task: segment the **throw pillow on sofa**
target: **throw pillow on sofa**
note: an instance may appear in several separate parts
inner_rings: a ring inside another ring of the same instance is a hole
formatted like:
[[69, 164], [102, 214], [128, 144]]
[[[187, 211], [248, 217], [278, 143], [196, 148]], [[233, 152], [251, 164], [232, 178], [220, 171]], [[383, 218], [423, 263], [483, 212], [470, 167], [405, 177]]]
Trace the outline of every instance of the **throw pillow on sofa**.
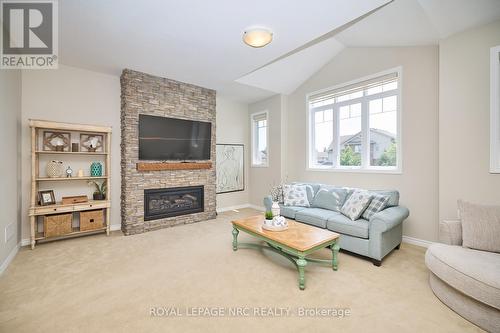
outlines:
[[310, 204], [313, 202], [314, 197], [317, 190], [314, 188], [318, 185], [312, 184], [302, 183], [296, 182], [292, 182], [290, 185], [302, 186], [306, 186], [307, 193], [307, 197]]
[[283, 185], [284, 201], [284, 206], [293, 206], [310, 207], [310, 205], [307, 194], [307, 185]]
[[362, 215], [364, 219], [368, 220], [375, 214], [381, 211], [387, 207], [390, 197], [391, 196], [372, 193], [372, 198], [370, 203]]
[[359, 219], [365, 210], [371, 202], [372, 196], [368, 191], [360, 190], [355, 190], [349, 197], [344, 204], [341, 209], [341, 213], [349, 218], [353, 221]]
[[342, 188], [333, 188], [329, 189], [325, 188], [320, 188], [315, 197], [313, 201], [311, 206], [314, 207], [326, 209], [339, 212], [343, 205], [346, 199], [347, 195], [347, 190]]
[[459, 215], [461, 219], [462, 227], [462, 232], [463, 246], [469, 248], [473, 249], [500, 253], [500, 206], [474, 204], [466, 202], [458, 201]]

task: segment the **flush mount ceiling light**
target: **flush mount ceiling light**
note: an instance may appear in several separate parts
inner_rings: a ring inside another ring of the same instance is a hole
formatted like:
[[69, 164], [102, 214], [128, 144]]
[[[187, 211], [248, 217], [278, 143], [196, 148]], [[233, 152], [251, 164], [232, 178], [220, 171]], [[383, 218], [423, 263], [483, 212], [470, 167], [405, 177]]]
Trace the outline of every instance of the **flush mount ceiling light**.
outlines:
[[269, 29], [263, 28], [250, 28], [245, 31], [243, 35], [243, 39], [244, 43], [252, 47], [257, 48], [263, 47], [267, 45], [272, 41], [273, 37], [273, 33]]

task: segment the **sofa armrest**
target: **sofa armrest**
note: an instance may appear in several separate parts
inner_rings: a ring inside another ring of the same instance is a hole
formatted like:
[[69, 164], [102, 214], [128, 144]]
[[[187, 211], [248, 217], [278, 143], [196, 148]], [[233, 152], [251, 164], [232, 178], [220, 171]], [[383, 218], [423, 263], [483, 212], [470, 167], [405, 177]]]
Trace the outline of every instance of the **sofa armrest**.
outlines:
[[374, 214], [370, 220], [370, 229], [374, 231], [382, 233], [387, 231], [402, 223], [409, 215], [409, 211], [406, 207], [402, 206], [396, 206], [387, 208], [378, 213]]
[[460, 220], [444, 220], [439, 223], [439, 242], [450, 245], [462, 245], [462, 226]]

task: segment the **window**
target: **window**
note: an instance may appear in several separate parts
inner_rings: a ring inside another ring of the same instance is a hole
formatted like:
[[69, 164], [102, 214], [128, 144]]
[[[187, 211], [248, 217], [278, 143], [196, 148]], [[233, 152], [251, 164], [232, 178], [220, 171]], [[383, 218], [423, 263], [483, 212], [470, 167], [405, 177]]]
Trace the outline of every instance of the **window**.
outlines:
[[251, 115], [251, 125], [252, 147], [252, 166], [263, 167], [267, 167], [268, 165], [269, 154], [268, 143], [269, 130], [268, 123], [268, 111], [263, 112], [255, 113]]
[[490, 75], [490, 173], [500, 173], [500, 46], [498, 46], [491, 48], [490, 65], [491, 74]]
[[309, 168], [322, 170], [375, 171], [400, 172], [401, 164], [400, 101], [401, 69], [395, 69], [390, 71], [320, 92], [308, 95], [309, 112], [308, 116], [309, 128]]

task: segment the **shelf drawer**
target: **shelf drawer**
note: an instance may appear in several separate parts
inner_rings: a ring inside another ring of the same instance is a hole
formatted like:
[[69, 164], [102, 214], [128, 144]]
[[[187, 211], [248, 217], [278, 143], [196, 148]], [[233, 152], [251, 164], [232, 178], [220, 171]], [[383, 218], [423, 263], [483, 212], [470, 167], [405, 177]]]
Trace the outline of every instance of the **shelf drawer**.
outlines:
[[93, 210], [98, 209], [105, 208], [109, 207], [109, 203], [105, 201], [101, 202], [95, 202], [82, 204], [78, 204], [74, 206], [74, 211], [87, 210]]
[[67, 214], [60, 214], [54, 215], [44, 216], [44, 237], [55, 237], [64, 235], [68, 234], [72, 232], [72, 212]]
[[53, 214], [63, 213], [67, 212], [71, 212], [73, 211], [73, 207], [69, 206], [65, 207], [55, 207], [46, 206], [42, 207], [39, 207], [35, 208], [35, 213], [36, 215]]
[[88, 231], [100, 229], [104, 227], [104, 210], [101, 209], [99, 210], [84, 211], [80, 212], [80, 231]]

